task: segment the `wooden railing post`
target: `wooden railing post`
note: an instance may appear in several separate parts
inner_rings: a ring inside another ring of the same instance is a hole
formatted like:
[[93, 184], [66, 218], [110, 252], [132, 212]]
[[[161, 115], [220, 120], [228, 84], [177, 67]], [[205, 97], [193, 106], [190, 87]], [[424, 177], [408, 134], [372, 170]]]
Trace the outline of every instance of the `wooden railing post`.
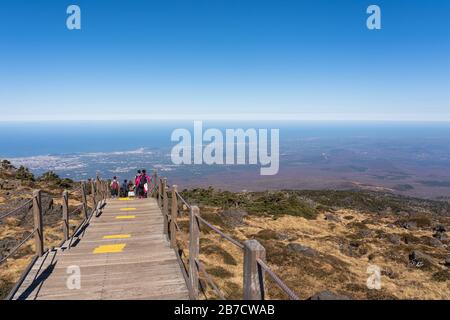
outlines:
[[168, 195], [167, 178], [164, 178], [162, 187], [163, 189], [163, 205], [162, 209], [164, 220], [164, 228], [163, 230], [165, 235], [168, 235]]
[[106, 200], [106, 199], [108, 196], [108, 189], [106, 181], [102, 181], [102, 200]]
[[177, 185], [173, 185], [172, 188], [172, 198], [171, 209], [170, 230], [170, 243], [172, 248], [176, 248], [177, 245], [176, 240], [176, 221], [178, 212], [177, 191]]
[[161, 208], [162, 202], [162, 198], [161, 200], [162, 194], [162, 182], [159, 178], [158, 181], [158, 199], [157, 197], [158, 201], [157, 202], [159, 207]]
[[152, 189], [152, 194], [151, 196], [155, 198], [157, 197], [157, 189], [156, 191], [157, 185], [157, 171], [155, 170], [153, 170], [153, 174]]
[[62, 197], [62, 201], [63, 221], [63, 231], [64, 239], [66, 242], [69, 238], [69, 195], [67, 190], [66, 189], [63, 193]]
[[99, 191], [100, 195], [100, 200], [103, 201], [105, 197], [105, 193], [104, 182], [100, 180], [99, 181], [99, 185], [100, 193]]
[[36, 253], [39, 257], [43, 255], [44, 251], [44, 241], [42, 217], [42, 212], [41, 191], [36, 189], [33, 193], [33, 211], [34, 223], [34, 227], [36, 231], [35, 235], [35, 239]]
[[98, 173], [96, 179], [95, 183], [96, 199], [96, 203], [100, 202], [101, 200], [101, 189], [99, 176]]
[[197, 265], [196, 260], [198, 259], [199, 251], [199, 230], [198, 221], [196, 217], [200, 215], [200, 209], [196, 206], [192, 206], [190, 211], [189, 230], [189, 275], [190, 285], [192, 289], [193, 298], [197, 298], [199, 290], [199, 277]]
[[95, 210], [97, 205], [96, 195], [96, 191], [95, 184], [93, 180], [91, 180], [91, 193], [93, 200], [93, 210]]
[[264, 273], [257, 263], [257, 259], [265, 261], [266, 252], [264, 247], [256, 240], [248, 240], [244, 242], [244, 255], [243, 278], [243, 300], [264, 300]]
[[82, 182], [81, 185], [81, 192], [83, 207], [83, 214], [85, 219], [87, 220], [88, 218], [88, 206], [86, 194], [86, 187], [85, 182]]

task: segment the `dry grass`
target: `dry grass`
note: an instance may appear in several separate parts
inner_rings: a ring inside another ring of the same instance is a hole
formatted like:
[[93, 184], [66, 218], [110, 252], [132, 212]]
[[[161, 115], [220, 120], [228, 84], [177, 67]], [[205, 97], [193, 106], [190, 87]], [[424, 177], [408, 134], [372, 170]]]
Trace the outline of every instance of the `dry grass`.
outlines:
[[[219, 220], [219, 227], [238, 240], [257, 239], [265, 246], [269, 265], [301, 299], [305, 299], [320, 291], [329, 290], [358, 299], [450, 299], [450, 290], [449, 281], [445, 281], [448, 273], [443, 266], [437, 265], [435, 270], [422, 270], [408, 264], [408, 251], [419, 248], [430, 252], [430, 248], [417, 245], [404, 247], [402, 251], [379, 235], [388, 234], [395, 234], [400, 237], [410, 235], [410, 231], [393, 225], [395, 218], [387, 217], [368, 219], [371, 214], [349, 210], [338, 210], [335, 214], [342, 219], [338, 222], [325, 221], [323, 213], [315, 221], [296, 216], [285, 216], [274, 218], [263, 216], [246, 216], [244, 227], [227, 228], [220, 219], [220, 210], [204, 208], [201, 215], [211, 218], [211, 214], [215, 214], [215, 225]], [[242, 251], [204, 226], [201, 233], [200, 247], [200, 259], [218, 287], [227, 299], [242, 299], [242, 282], [243, 256]], [[365, 284], [369, 275], [366, 271], [369, 265], [376, 265], [382, 269], [381, 290], [369, 290]], [[267, 299], [287, 299], [286, 295], [278, 288], [270, 278], [266, 277]], [[316, 251], [316, 255], [312, 257], [290, 250], [287, 245], [294, 242], [306, 246]], [[180, 219], [184, 231], [179, 235], [179, 244], [184, 247], [187, 255], [188, 236], [186, 232], [188, 228], [187, 217]], [[360, 250], [353, 256], [342, 250], [342, 245], [353, 241], [358, 243]], [[432, 230], [415, 230], [414, 237], [432, 237]], [[208, 285], [205, 298], [214, 299], [218, 297]], [[388, 253], [393, 250], [401, 259], [392, 259]], [[360, 238], [361, 229], [371, 236]]]
[[[34, 239], [32, 238], [21, 247], [13, 256], [0, 266], [0, 299], [8, 294], [10, 290], [20, 277], [22, 273], [30, 262], [35, 253]], [[9, 217], [5, 219], [3, 225], [0, 225], [0, 239], [23, 239], [33, 230], [32, 219], [32, 214], [29, 212], [26, 219], [30, 219], [31, 224], [23, 225], [20, 220], [14, 217]], [[63, 223], [61, 218], [55, 217], [46, 224], [44, 222], [44, 239], [45, 249], [50, 249], [59, 246], [63, 240]], [[83, 220], [82, 212], [78, 212], [70, 217], [69, 223], [70, 227], [70, 235], [73, 235], [76, 228]], [[71, 212], [81, 204], [79, 194], [71, 194], [69, 202]], [[62, 200], [59, 196], [53, 199], [53, 206], [58, 207], [62, 204]]]

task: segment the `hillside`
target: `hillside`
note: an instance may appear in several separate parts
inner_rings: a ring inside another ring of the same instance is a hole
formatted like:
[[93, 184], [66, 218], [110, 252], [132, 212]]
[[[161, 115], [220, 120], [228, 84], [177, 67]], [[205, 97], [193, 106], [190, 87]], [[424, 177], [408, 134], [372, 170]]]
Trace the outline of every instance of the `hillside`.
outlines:
[[[306, 191], [290, 190], [270, 192], [233, 193], [226, 191], [210, 189], [184, 190], [182, 194], [189, 202], [200, 206], [202, 216], [238, 240], [257, 239], [265, 246], [269, 264], [302, 299], [306, 299], [319, 292], [328, 290], [338, 295], [356, 299], [450, 299], [450, 242], [448, 236], [450, 221], [450, 205], [444, 202], [402, 197], [387, 193], [325, 190], [319, 191]], [[239, 298], [242, 273], [242, 255], [237, 248], [208, 231], [207, 227], [203, 227], [201, 245], [202, 259], [208, 270], [229, 298]], [[381, 290], [369, 290], [366, 285], [368, 276], [367, 269], [371, 264], [381, 268]], [[275, 286], [271, 286], [269, 297], [274, 299], [287, 298]], [[188, 225], [186, 218], [180, 224], [184, 232]], [[187, 237], [185, 233], [181, 246], [187, 244]]]

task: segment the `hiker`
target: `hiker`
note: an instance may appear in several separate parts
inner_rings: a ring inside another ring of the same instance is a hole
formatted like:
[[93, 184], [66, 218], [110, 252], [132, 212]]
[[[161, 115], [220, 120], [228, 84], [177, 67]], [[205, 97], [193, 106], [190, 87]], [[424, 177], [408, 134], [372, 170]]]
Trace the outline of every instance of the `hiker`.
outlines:
[[142, 170], [141, 175], [137, 180], [136, 186], [137, 190], [137, 196], [140, 198], [147, 198], [147, 194], [149, 190], [149, 187], [151, 182], [151, 178], [146, 174], [146, 169]]
[[135, 192], [137, 192], [138, 182], [139, 177], [140, 179], [141, 174], [141, 170], [138, 170], [137, 172], [137, 176], [136, 174], [134, 182], [135, 184]]
[[123, 183], [122, 182], [121, 191], [120, 193], [122, 197], [127, 197], [128, 195], [128, 181], [125, 179]]
[[118, 196], [119, 194], [119, 183], [116, 176], [114, 176], [113, 181], [111, 183], [111, 195], [113, 198]]
[[128, 191], [135, 191], [135, 186], [132, 181], [129, 181], [128, 184]]

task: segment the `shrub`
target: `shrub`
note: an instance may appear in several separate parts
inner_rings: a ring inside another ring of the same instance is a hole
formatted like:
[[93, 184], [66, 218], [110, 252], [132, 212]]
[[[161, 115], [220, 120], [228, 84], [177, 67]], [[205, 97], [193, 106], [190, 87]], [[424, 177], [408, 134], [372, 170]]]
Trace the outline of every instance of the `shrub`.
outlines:
[[61, 181], [60, 177], [55, 173], [53, 171], [49, 171], [45, 173], [39, 178], [40, 181], [51, 182], [57, 182]]
[[25, 166], [20, 166], [18, 170], [16, 172], [16, 176], [15, 174], [16, 179], [24, 181], [34, 181], [35, 179], [34, 175], [28, 170], [30, 169], [23, 167]]

